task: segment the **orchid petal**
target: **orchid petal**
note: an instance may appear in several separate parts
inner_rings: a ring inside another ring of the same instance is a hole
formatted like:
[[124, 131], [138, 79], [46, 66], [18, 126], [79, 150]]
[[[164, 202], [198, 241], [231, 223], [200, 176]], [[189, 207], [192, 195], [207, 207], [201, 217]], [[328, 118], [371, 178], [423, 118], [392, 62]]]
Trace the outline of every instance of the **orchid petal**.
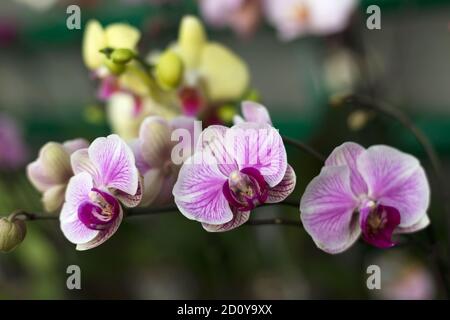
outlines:
[[243, 95], [249, 84], [249, 73], [247, 65], [238, 56], [222, 45], [215, 43], [210, 43], [205, 45], [202, 51], [201, 62], [199, 70], [200, 74], [203, 76], [208, 96], [212, 101], [222, 101], [238, 99]]
[[[90, 229], [83, 224], [80, 220], [76, 219], [71, 219], [67, 220], [61, 220], [61, 229], [65, 237], [71, 242], [75, 244], [80, 244], [89, 242], [96, 238], [99, 232], [98, 230], [94, 230]], [[72, 216], [77, 214], [75, 210], [75, 213], [70, 206], [66, 203], [63, 207], [61, 214], [61, 216]]]
[[244, 101], [242, 104], [242, 113], [246, 121], [250, 122], [261, 123], [265, 123], [271, 125], [272, 125], [272, 123], [268, 110], [262, 105], [255, 102], [249, 101]]
[[242, 225], [248, 221], [250, 216], [250, 211], [240, 212], [239, 211], [234, 213], [233, 218], [231, 221], [224, 224], [215, 225], [204, 223], [202, 223], [203, 228], [207, 231], [210, 232], [222, 232], [229, 231], [238, 227]]
[[287, 154], [281, 137], [277, 130], [268, 124], [259, 124], [246, 122], [246, 123], [235, 125], [227, 132], [227, 148], [235, 151], [235, 156], [240, 169], [247, 167], [253, 167], [259, 170], [264, 177], [269, 186], [273, 187], [280, 183], [286, 173], [287, 165]]
[[175, 201], [181, 213], [190, 219], [210, 224], [221, 224], [229, 222], [233, 218], [233, 214], [227, 201], [222, 191], [223, 185], [228, 178], [222, 173], [214, 162], [213, 156], [207, 152], [201, 152], [202, 160], [195, 155], [189, 158], [183, 165], [181, 169], [176, 183], [173, 190]]
[[81, 251], [83, 251], [91, 249], [96, 247], [102, 244], [110, 238], [118, 229], [123, 219], [123, 211], [121, 206], [119, 214], [112, 224], [108, 229], [100, 231], [96, 231], [98, 232], [95, 238], [94, 238], [87, 242], [79, 243], [77, 244], [76, 249], [76, 250]]
[[107, 41], [104, 30], [100, 23], [95, 20], [91, 20], [86, 23], [82, 46], [83, 50], [83, 58], [84, 62], [88, 68], [93, 69], [97, 69], [103, 64], [105, 57], [99, 50], [104, 49], [107, 45]]
[[393, 207], [397, 209], [401, 216], [401, 222], [399, 227], [404, 228], [410, 227], [418, 222], [425, 215], [429, 205], [430, 197], [430, 190], [427, 178], [424, 170], [416, 158], [391, 147], [381, 145], [371, 147], [365, 152], [358, 157], [357, 164], [358, 169], [368, 186], [368, 194], [371, 199], [374, 199], [383, 205]]
[[171, 129], [167, 121], [161, 117], [156, 116], [152, 116], [145, 119], [140, 128], [139, 138], [140, 140], [140, 150], [142, 154], [142, 157], [148, 165], [155, 167], [161, 167], [167, 159], [170, 159], [171, 146], [171, 142], [170, 138], [171, 134]]
[[305, 191], [300, 203], [301, 219], [305, 229], [319, 248], [329, 253], [335, 254], [346, 250], [356, 241], [361, 232], [358, 219], [355, 219], [355, 210], [357, 206], [357, 200], [354, 196], [350, 184], [350, 169], [346, 166], [334, 166], [332, 167], [324, 167], [319, 175], [310, 182]]
[[293, 191], [295, 187], [296, 183], [296, 176], [295, 172], [292, 167], [288, 164], [286, 172], [281, 182], [274, 187], [268, 190], [268, 197], [266, 201], [268, 203], [277, 203], [282, 201], [288, 197]]
[[101, 180], [103, 186], [120, 190], [131, 195], [136, 194], [138, 188], [139, 176], [135, 163], [135, 159], [131, 150], [118, 135], [111, 135], [106, 138], [97, 138], [91, 145], [88, 150], [89, 156], [93, 164], [97, 167]]
[[325, 163], [326, 166], [336, 166], [347, 165], [350, 170], [350, 177], [351, 187], [355, 195], [358, 196], [362, 194], [367, 194], [367, 186], [363, 178], [357, 168], [356, 162], [358, 157], [366, 150], [358, 144], [352, 142], [348, 142], [336, 147], [327, 159]]
[[47, 212], [52, 212], [56, 211], [61, 208], [64, 202], [65, 197], [66, 185], [64, 184], [62, 185], [56, 185], [50, 188], [46, 191], [43, 194], [42, 202], [43, 202], [44, 207]]

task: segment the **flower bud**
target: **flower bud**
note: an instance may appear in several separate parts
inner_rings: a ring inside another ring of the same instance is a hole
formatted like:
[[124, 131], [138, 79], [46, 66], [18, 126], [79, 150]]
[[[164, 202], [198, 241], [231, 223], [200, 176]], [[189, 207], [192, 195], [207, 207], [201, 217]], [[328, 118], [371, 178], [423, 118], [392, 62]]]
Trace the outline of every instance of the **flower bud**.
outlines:
[[135, 56], [135, 54], [132, 50], [124, 48], [119, 48], [121, 49], [116, 49], [112, 52], [110, 57], [112, 61], [116, 64], [122, 65], [126, 64], [132, 60]]
[[125, 68], [125, 65], [116, 63], [111, 59], [105, 59], [105, 64], [108, 69], [111, 73], [115, 75], [119, 75], [124, 72]]
[[155, 75], [158, 85], [162, 88], [166, 90], [174, 89], [180, 84], [183, 74], [183, 64], [181, 58], [174, 52], [169, 50], [162, 54], [158, 61], [156, 66]]
[[26, 235], [26, 226], [25, 222], [12, 216], [8, 218], [4, 217], [0, 219], [0, 252], [10, 252], [20, 244], [24, 239]]

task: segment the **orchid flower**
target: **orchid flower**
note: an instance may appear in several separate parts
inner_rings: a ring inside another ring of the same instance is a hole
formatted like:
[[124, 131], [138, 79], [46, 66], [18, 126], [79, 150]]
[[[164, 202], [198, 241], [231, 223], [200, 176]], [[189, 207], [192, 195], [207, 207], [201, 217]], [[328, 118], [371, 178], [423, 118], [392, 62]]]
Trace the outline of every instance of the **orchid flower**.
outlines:
[[[172, 189], [176, 181], [180, 167], [180, 164], [175, 163], [172, 158], [172, 151], [177, 142], [172, 141], [172, 134], [175, 129], [184, 128], [192, 139], [194, 130], [194, 118], [182, 117], [178, 117], [170, 121], [158, 116], [153, 116], [145, 119], [140, 128], [139, 138], [134, 140], [130, 143], [134, 152], [136, 160], [136, 164], [144, 180], [144, 188], [141, 206], [146, 206], [156, 204], [161, 205], [169, 203], [173, 200], [172, 193]], [[191, 155], [191, 140], [187, 141], [183, 140], [181, 148], [184, 153], [181, 157], [185, 159]]]
[[222, 28], [228, 26], [232, 28], [238, 35], [245, 36], [252, 34], [258, 25], [261, 19], [261, 5], [260, 0], [200, 0], [200, 8], [202, 15], [207, 23], [212, 26], [218, 28]]
[[278, 131], [270, 125], [245, 122], [229, 128], [222, 126], [211, 126], [204, 130], [200, 136], [195, 153], [185, 161], [181, 169], [176, 183], [173, 190], [175, 201], [181, 213], [190, 219], [201, 222], [204, 228], [209, 232], [227, 231], [240, 226], [248, 220], [251, 210], [264, 203], [275, 203], [283, 200], [294, 190], [296, 179], [295, 172], [287, 163], [286, 151]]
[[104, 65], [106, 57], [100, 50], [107, 48], [135, 50], [138, 42], [140, 38], [140, 34], [139, 30], [125, 23], [116, 23], [109, 25], [105, 28], [96, 20], [91, 20], [86, 23], [82, 47], [83, 59], [87, 67], [92, 70], [96, 70]]
[[117, 230], [123, 218], [122, 204], [128, 207], [134, 207], [138, 205], [142, 197], [139, 174], [135, 164], [135, 159], [131, 150], [122, 139], [115, 135], [111, 135], [105, 138], [98, 138], [87, 148], [74, 152], [71, 157], [71, 163], [75, 176], [70, 179], [65, 196], [65, 201], [60, 216], [61, 229], [68, 240], [77, 245], [77, 250], [85, 250], [93, 248], [101, 244], [111, 237]]
[[276, 27], [282, 40], [290, 40], [307, 34], [320, 35], [326, 35], [336, 33], [342, 31], [347, 25], [351, 15], [357, 5], [357, 0], [289, 0], [264, 0], [264, 8], [267, 18]]
[[310, 234], [317, 246], [328, 253], [339, 253], [349, 248], [360, 236], [368, 243], [379, 248], [387, 248], [395, 245], [391, 238], [393, 234], [414, 232], [424, 228], [430, 223], [427, 214], [430, 198], [430, 191], [428, 181], [424, 170], [416, 158], [391, 147], [378, 145], [365, 149], [356, 143], [348, 142], [336, 148], [327, 159], [319, 176], [313, 179], [307, 187], [300, 203], [301, 219], [306, 231]]
[[62, 144], [54, 142], [50, 142], [44, 145], [40, 150], [38, 159], [27, 166], [27, 174], [28, 178], [35, 188], [43, 194], [42, 202], [46, 211], [53, 212], [61, 208], [64, 201], [64, 197], [69, 179], [74, 175], [71, 167], [70, 156], [77, 150], [88, 147], [88, 142], [83, 139], [77, 139], [65, 142]]

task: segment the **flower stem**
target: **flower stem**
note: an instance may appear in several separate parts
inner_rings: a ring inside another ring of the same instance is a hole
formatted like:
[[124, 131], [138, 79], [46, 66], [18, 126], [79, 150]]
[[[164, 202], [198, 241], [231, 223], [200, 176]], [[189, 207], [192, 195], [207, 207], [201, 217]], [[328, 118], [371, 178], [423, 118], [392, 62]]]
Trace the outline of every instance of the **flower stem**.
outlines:
[[320, 153], [310, 146], [300, 141], [290, 138], [291, 137], [282, 136], [283, 141], [287, 144], [297, 148], [311, 155], [318, 160], [324, 163], [326, 159], [325, 156]]

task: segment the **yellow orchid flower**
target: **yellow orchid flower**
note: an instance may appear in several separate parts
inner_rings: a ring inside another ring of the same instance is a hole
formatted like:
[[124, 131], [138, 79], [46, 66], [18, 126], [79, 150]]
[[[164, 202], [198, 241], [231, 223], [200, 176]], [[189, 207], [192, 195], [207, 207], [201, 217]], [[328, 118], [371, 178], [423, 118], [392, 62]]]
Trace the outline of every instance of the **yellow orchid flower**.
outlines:
[[141, 35], [138, 29], [130, 25], [123, 23], [117, 23], [111, 24], [104, 28], [102, 26], [97, 20], [90, 20], [86, 24], [82, 47], [83, 59], [87, 67], [94, 70], [99, 68], [104, 64], [106, 57], [99, 51], [105, 48], [126, 49], [135, 50]]
[[246, 63], [230, 50], [221, 44], [212, 42], [208, 42], [204, 28], [199, 19], [193, 16], [187, 16], [182, 19], [180, 26], [178, 41], [174, 49], [180, 56], [185, 66], [188, 80], [191, 73], [196, 77], [205, 85], [206, 94], [211, 102], [238, 99], [243, 95], [249, 84], [249, 72]]

